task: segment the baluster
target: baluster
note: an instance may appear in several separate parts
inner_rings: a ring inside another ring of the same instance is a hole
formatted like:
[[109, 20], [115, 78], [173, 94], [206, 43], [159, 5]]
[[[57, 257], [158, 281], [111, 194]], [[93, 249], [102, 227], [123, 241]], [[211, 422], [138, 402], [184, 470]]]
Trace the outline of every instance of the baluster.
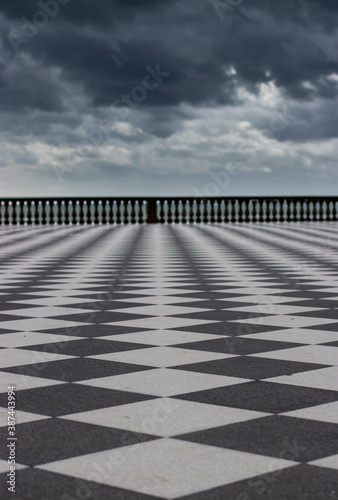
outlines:
[[163, 210], [163, 220], [164, 224], [168, 224], [169, 214], [169, 208], [168, 201], [164, 199], [162, 208]]
[[1, 225], [5, 225], [6, 221], [6, 206], [4, 201], [1, 201]]
[[15, 211], [15, 221], [16, 225], [22, 224], [21, 223], [21, 202], [19, 201], [16, 202]]
[[60, 221], [62, 225], [65, 225], [66, 221], [66, 205], [64, 200], [62, 200], [60, 204]]
[[294, 221], [294, 214], [295, 206], [293, 198], [292, 200], [289, 200], [288, 205], [288, 220], [289, 222]]
[[133, 221], [135, 224], [139, 224], [140, 216], [140, 206], [139, 201], [137, 198], [133, 203]]
[[126, 206], [126, 220], [130, 225], [132, 222], [132, 205], [130, 200], [128, 200]]
[[111, 214], [110, 207], [110, 201], [106, 199], [104, 211], [105, 221], [106, 224], [110, 224], [111, 220], [110, 218]]
[[28, 221], [28, 205], [27, 201], [23, 201], [22, 208], [22, 218], [20, 222], [21, 223], [24, 225], [27, 225]]
[[299, 221], [303, 221], [304, 219], [304, 210], [303, 201], [301, 200], [298, 201], [299, 206], [299, 210], [298, 214], [299, 212], [298, 219]]
[[117, 224], [118, 220], [118, 209], [117, 200], [114, 200], [113, 203], [112, 211], [113, 213], [113, 223], [116, 224]]
[[37, 210], [38, 224], [41, 225], [43, 224], [43, 208], [42, 201], [40, 200], [38, 201]]
[[166, 205], [166, 200], [159, 200], [160, 210], [161, 215], [161, 219], [160, 219], [162, 223], [166, 223], [167, 221], [167, 219], [166, 219], [168, 211], [168, 207]]
[[254, 200], [251, 200], [251, 207], [252, 205], [251, 212], [251, 222], [255, 223], [256, 222], [258, 221], [259, 217], [259, 208], [257, 208], [259, 202]]
[[97, 207], [97, 223], [100, 225], [102, 225], [103, 221], [103, 204], [102, 200], [98, 200]]
[[17, 225], [18, 223], [18, 218], [17, 214], [19, 211], [19, 215], [20, 217], [21, 205], [20, 207], [20, 202], [16, 201], [17, 202], [13, 202], [13, 225]]
[[333, 202], [331, 199], [328, 204], [328, 218], [329, 220], [333, 220], [334, 215], [333, 214]]
[[277, 222], [281, 222], [282, 216], [282, 205], [279, 199], [278, 201], [277, 199], [276, 204], [276, 218]]
[[243, 208], [243, 205], [242, 203], [241, 209], [242, 213], [244, 207], [244, 213], [243, 213], [242, 214], [242, 218], [244, 218], [244, 222], [251, 222], [249, 223], [255, 222], [255, 209], [254, 200], [249, 200], [244, 202], [245, 204]]
[[294, 199], [292, 202], [292, 207], [291, 218], [293, 222], [297, 222], [297, 212], [298, 214], [297, 203], [298, 203], [297, 200]]
[[220, 221], [223, 225], [224, 224], [226, 215], [226, 207], [224, 199], [222, 199], [220, 205]]
[[296, 222], [300, 220], [300, 210], [299, 205], [300, 207], [300, 202], [297, 200], [295, 203], [295, 214], [294, 219]]
[[147, 221], [147, 213], [148, 215], [147, 206], [147, 202], [144, 200], [143, 199], [142, 206], [142, 222], [144, 225]]
[[118, 220], [118, 209], [117, 200], [114, 200], [113, 203], [113, 223], [116, 224], [117, 224]]
[[302, 201], [301, 204], [301, 219], [302, 221], [306, 221], [308, 220], [307, 207], [307, 203], [306, 201]]
[[30, 202], [28, 199], [27, 204], [27, 221], [28, 225], [32, 225], [32, 206], [34, 205], [34, 201], [31, 200]]
[[[42, 200], [42, 225], [46, 225], [49, 224], [49, 219], [47, 218], [47, 214], [49, 217], [49, 202], [48, 200]], [[48, 203], [46, 202], [48, 201]], [[47, 206], [48, 205], [48, 208]]]
[[322, 220], [326, 220], [327, 222], [328, 218], [328, 205], [326, 201], [324, 201], [326, 200], [322, 201]]
[[8, 202], [6, 201], [2, 201], [1, 204], [1, 214], [2, 224], [4, 225], [8, 224]]
[[183, 205], [182, 200], [179, 200], [177, 204], [178, 221], [181, 225], [182, 224], [183, 216]]
[[288, 218], [288, 203], [286, 199], [284, 199], [281, 203], [280, 201], [281, 207], [281, 222], [287, 222]]
[[311, 216], [312, 216], [311, 220], [314, 221], [316, 220], [316, 204], [315, 200], [312, 200], [311, 203]]
[[37, 208], [38, 216], [38, 220], [39, 226], [46, 224], [46, 201], [44, 200], [39, 200], [38, 203], [38, 210]]
[[125, 222], [125, 207], [124, 200], [121, 200], [119, 206], [119, 220], [121, 224], [124, 224]]
[[252, 204], [252, 222], [259, 222], [260, 220], [260, 201], [258, 200], [254, 201], [253, 199]]
[[12, 212], [13, 210], [12, 201], [7, 201], [5, 202], [6, 210], [6, 223], [10, 225], [12, 225]]
[[206, 204], [206, 215], [207, 223], [211, 223], [212, 217], [212, 206], [210, 200], [208, 200]]
[[52, 213], [53, 217], [53, 224], [56, 225], [58, 224], [58, 217], [59, 209], [58, 202], [55, 200], [54, 200], [52, 205], [53, 205]]
[[156, 200], [155, 207], [156, 222], [162, 223], [162, 207], [161, 202], [160, 200]]
[[158, 200], [159, 205], [159, 209], [160, 218], [160, 222], [166, 224], [167, 222], [167, 213], [168, 209], [166, 200]]
[[229, 200], [227, 204], [228, 221], [229, 223], [233, 222], [233, 204], [231, 200]]
[[268, 203], [268, 209], [267, 218], [268, 222], [270, 222], [274, 221], [274, 202], [270, 200]]
[[262, 208], [262, 202], [259, 200], [255, 200], [257, 201], [253, 201], [253, 222], [261, 222], [262, 220], [262, 212], [261, 214]]
[[11, 201], [9, 201], [8, 206], [8, 221], [9, 225], [12, 225], [14, 223], [13, 218], [14, 211], [13, 202]]
[[315, 201], [314, 204], [314, 213], [315, 215], [314, 220], [317, 221], [319, 220], [320, 216], [320, 207], [318, 201]]
[[279, 200], [276, 200], [275, 203], [275, 218], [276, 222], [279, 222], [280, 220], [280, 204]]
[[264, 222], [270, 222], [270, 202], [267, 198], [265, 201], [264, 199]]
[[260, 221], [262, 222], [266, 222], [267, 220], [267, 203], [265, 199], [261, 201], [260, 216]]
[[188, 199], [185, 204], [185, 221], [188, 225], [190, 223], [191, 215], [191, 209], [190, 202]]
[[45, 211], [45, 221], [46, 225], [49, 225], [50, 223], [51, 212], [50, 201], [46, 199], [44, 207]]
[[327, 207], [325, 200], [321, 200], [320, 204], [321, 206], [321, 219], [322, 221], [326, 220], [327, 212], [326, 213]]
[[140, 213], [140, 209], [139, 200], [135, 200], [133, 209], [134, 211], [134, 220], [135, 224], [139, 224], [139, 219], [140, 219], [139, 215]]
[[237, 200], [236, 199], [235, 204], [236, 222], [245, 222], [246, 214], [246, 203], [243, 201]]
[[194, 224], [198, 223], [197, 222], [198, 216], [198, 204], [197, 200], [194, 199], [192, 205], [192, 219]]
[[249, 221], [253, 223], [257, 222], [259, 214], [259, 209], [257, 209], [257, 206], [256, 206], [258, 202], [254, 200], [250, 200], [248, 204], [248, 217]]
[[[102, 205], [102, 200], [96, 200], [98, 199], [94, 200], [94, 205], [95, 209], [94, 214], [94, 224], [100, 224], [99, 219], [99, 208], [100, 204]], [[102, 225], [102, 206], [101, 208], [101, 223]]]
[[82, 216], [83, 224], [86, 225], [88, 224], [88, 205], [87, 200], [84, 200], [82, 204]]
[[169, 222], [169, 217], [170, 209], [168, 200], [159, 200], [159, 202], [161, 209], [161, 222], [165, 223], [163, 224], [168, 224]]
[[73, 224], [73, 205], [72, 200], [69, 200], [67, 204], [66, 205], [66, 224], [71, 225]]
[[31, 225], [35, 225], [36, 221], [36, 217], [35, 219], [36, 213], [36, 208], [35, 201], [31, 201], [30, 205], [29, 206], [29, 222]]
[[235, 200], [234, 205], [234, 213], [235, 221], [237, 224], [240, 220], [240, 204], [239, 200]]
[[274, 202], [270, 200], [268, 202], [268, 222], [273, 222], [274, 218]]
[[218, 223], [219, 221], [219, 203], [215, 200], [212, 207], [213, 209], [213, 219], [214, 223]]
[[201, 223], [204, 223], [205, 221], [205, 205], [204, 200], [200, 200], [199, 207], [199, 218]]
[[256, 215], [255, 200], [249, 200], [246, 204], [246, 220], [252, 223], [256, 222]]
[[80, 201], [78, 200], [76, 200], [75, 205], [75, 221], [76, 225], [80, 225], [81, 219], [81, 210]]
[[304, 202], [304, 220], [310, 220], [310, 214], [309, 205], [309, 201], [307, 200], [305, 201]]
[[156, 200], [156, 213], [157, 221], [161, 223], [162, 221], [162, 209], [161, 200]]
[[90, 224], [93, 225], [95, 224], [95, 214], [96, 212], [95, 201], [93, 200], [90, 201], [89, 210], [89, 216]]
[[242, 213], [242, 217], [244, 218], [244, 222], [252, 222], [253, 216], [252, 204], [252, 200], [249, 200], [244, 202], [244, 213]]
[[10, 220], [9, 207], [11, 203], [11, 201], [5, 201], [5, 224], [10, 224]]
[[174, 223], [176, 222], [176, 204], [174, 200], [172, 200], [170, 207], [171, 221], [169, 222]]
[[256, 203], [255, 208], [256, 222], [263, 222], [263, 201], [261, 200], [257, 200]]
[[238, 201], [236, 200], [232, 200], [232, 222], [235, 223], [238, 221], [237, 218], [238, 206], [237, 208]]

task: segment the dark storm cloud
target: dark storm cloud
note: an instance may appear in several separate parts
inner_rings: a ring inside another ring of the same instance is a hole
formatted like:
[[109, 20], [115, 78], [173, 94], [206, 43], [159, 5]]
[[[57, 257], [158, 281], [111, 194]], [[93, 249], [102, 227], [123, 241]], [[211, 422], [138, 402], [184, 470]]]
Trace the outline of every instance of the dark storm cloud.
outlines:
[[[7, 107], [51, 110], [62, 109], [62, 86], [58, 90], [54, 81], [48, 81], [47, 70], [54, 67], [61, 68], [63, 79], [81, 85], [93, 106], [108, 106], [122, 94], [128, 94], [134, 86], [139, 84], [146, 73], [147, 64], [154, 68], [157, 64], [170, 75], [165, 84], [149, 94], [143, 106], [174, 106], [181, 103], [218, 105], [238, 103], [235, 90], [236, 86], [243, 85], [252, 92], [257, 92], [260, 83], [272, 81], [288, 95], [298, 100], [310, 100], [316, 96], [332, 98], [337, 95], [337, 82], [327, 82], [327, 76], [338, 71], [337, 40], [334, 30], [338, 20], [338, 4], [329, 0], [277, 1], [260, 0], [253, 2], [245, 0], [221, 21], [212, 2], [204, 0], [188, 0], [160, 2], [156, 0], [99, 0], [71, 0], [65, 5], [59, 5], [59, 12], [26, 44], [22, 43], [20, 51], [38, 61], [41, 67], [27, 65], [2, 77], [1, 86]], [[34, 2], [3, 0], [0, 9], [7, 18], [6, 27], [19, 32], [22, 27], [22, 16], [31, 21], [42, 5]], [[3, 42], [7, 49], [7, 64], [11, 64], [14, 54], [6, 33], [2, 31]], [[236, 76], [226, 71], [231, 66], [238, 72]], [[304, 86], [304, 81], [312, 83], [312, 90]]]

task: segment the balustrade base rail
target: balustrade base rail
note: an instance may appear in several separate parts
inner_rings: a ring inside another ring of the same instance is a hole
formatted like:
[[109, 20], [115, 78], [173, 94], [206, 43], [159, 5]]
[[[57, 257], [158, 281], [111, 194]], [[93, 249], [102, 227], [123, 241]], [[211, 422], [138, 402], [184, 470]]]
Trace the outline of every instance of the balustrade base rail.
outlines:
[[0, 206], [0, 219], [1, 225], [39, 225], [52, 224], [57, 225], [90, 224], [156, 223], [225, 223], [260, 222], [338, 221], [338, 197], [228, 197], [206, 198], [178, 197], [136, 198], [119, 198], [97, 197], [95, 198], [21, 198], [2, 199]]

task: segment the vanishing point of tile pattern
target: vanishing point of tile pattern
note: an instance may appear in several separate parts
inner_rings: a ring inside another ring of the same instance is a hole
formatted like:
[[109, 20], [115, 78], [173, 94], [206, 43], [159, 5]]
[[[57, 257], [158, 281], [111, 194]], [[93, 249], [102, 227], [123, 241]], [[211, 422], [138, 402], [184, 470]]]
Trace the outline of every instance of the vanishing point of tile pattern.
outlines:
[[1, 486], [2, 498], [14, 498], [7, 490], [7, 385], [16, 386], [17, 454], [16, 499], [100, 500], [105, 499], [134, 500], [176, 499], [189, 500], [338, 499], [338, 224], [325, 222], [296, 224], [79, 226], [65, 227], [7, 227], [1, 229], [0, 344]]

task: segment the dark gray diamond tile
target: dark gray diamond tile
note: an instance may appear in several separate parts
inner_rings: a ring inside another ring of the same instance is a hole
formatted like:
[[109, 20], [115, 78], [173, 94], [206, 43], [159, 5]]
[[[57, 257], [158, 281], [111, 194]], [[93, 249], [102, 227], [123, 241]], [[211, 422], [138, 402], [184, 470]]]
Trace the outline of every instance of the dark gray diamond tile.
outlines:
[[336, 470], [301, 464], [284, 469], [273, 471], [269, 473], [251, 478], [210, 490], [195, 494], [182, 497], [179, 500], [292, 500], [337, 500], [338, 496], [338, 475]]
[[108, 336], [116, 334], [132, 333], [137, 332], [144, 331], [144, 328], [130, 327], [119, 326], [115, 325], [90, 324], [84, 325], [72, 327], [59, 328], [44, 330], [44, 333], [48, 333], [58, 335], [64, 335], [84, 337], [95, 337]]
[[260, 352], [269, 352], [269, 351], [286, 349], [294, 347], [298, 347], [303, 344], [287, 342], [283, 342], [264, 340], [239, 337], [238, 335], [233, 337], [226, 337], [223, 339], [208, 340], [184, 344], [180, 344], [181, 348], [206, 351], [209, 352], [214, 352], [234, 354], [242, 355], [259, 353]]
[[[18, 444], [16, 458], [18, 463], [29, 465], [37, 465], [95, 452], [121, 447], [126, 445], [145, 442], [156, 438], [149, 435], [137, 433], [89, 424], [55, 418], [48, 418], [48, 419], [22, 424], [16, 426], [16, 433]], [[7, 435], [7, 428], [0, 428], [1, 442], [5, 442]], [[0, 459], [7, 460], [7, 451], [3, 446], [0, 452]]]
[[28, 346], [22, 348], [28, 350], [46, 352], [77, 356], [89, 356], [124, 351], [147, 348], [150, 345], [137, 344], [135, 343], [121, 342], [92, 338], [88, 338], [86, 339], [76, 340]]
[[333, 391], [290, 385], [259, 381], [255, 381], [246, 383], [196, 392], [177, 396], [175, 398], [204, 403], [271, 413], [282, 413], [293, 410], [300, 409], [336, 401], [338, 401], [338, 391]]
[[[44, 499], [53, 500], [102, 500], [106, 499], [119, 500], [163, 500], [158, 497], [150, 496], [135, 492], [112, 487], [100, 483], [100, 473], [93, 471], [93, 477], [97, 477], [98, 482], [88, 481], [67, 475], [58, 474], [34, 468], [21, 470], [18, 474], [18, 478], [15, 498], [22, 500], [40, 500]], [[0, 477], [1, 484], [5, 484], [7, 480], [6, 474], [1, 474]]]
[[[17, 407], [22, 411], [56, 417], [69, 414], [82, 412], [138, 402], [153, 399], [153, 396], [89, 386], [78, 384], [58, 384], [53, 386], [17, 391], [16, 398]], [[0, 406], [6, 408], [7, 404], [8, 394], [3, 392], [0, 396]]]
[[69, 358], [71, 359], [61, 360], [45, 363], [40, 363], [8, 368], [4, 370], [5, 372], [45, 378], [71, 382], [91, 379], [94, 378], [111, 376], [147, 370], [154, 368], [145, 366], [85, 358]]
[[220, 427], [209, 429], [175, 437], [177, 439], [181, 439], [207, 445], [242, 451], [292, 460], [299, 462], [307, 462], [333, 455], [338, 454], [338, 424], [274, 415]]
[[173, 367], [174, 368], [189, 371], [219, 375], [223, 375], [257, 380], [275, 377], [300, 372], [318, 369], [327, 367], [324, 365], [280, 360], [265, 358], [260, 358], [252, 356], [235, 356], [230, 358]]

